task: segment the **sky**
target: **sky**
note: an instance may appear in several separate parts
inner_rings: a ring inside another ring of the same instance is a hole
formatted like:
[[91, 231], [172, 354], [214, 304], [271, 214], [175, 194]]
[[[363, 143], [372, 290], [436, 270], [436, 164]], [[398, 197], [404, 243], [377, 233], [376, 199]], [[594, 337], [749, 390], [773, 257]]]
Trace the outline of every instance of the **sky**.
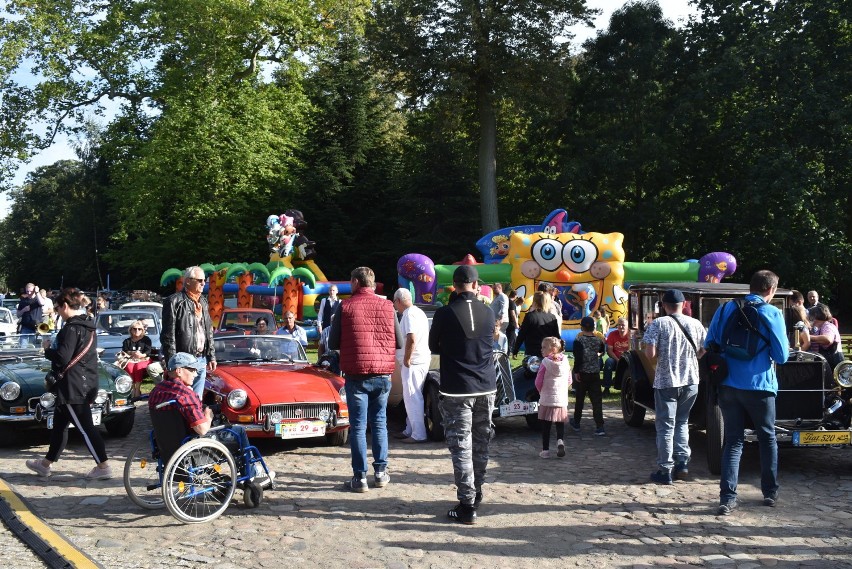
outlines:
[[[27, 174], [40, 166], [48, 165], [63, 159], [77, 159], [76, 155], [68, 139], [64, 137], [57, 137], [57, 141], [49, 148], [39, 153], [29, 162], [20, 166], [14, 179], [15, 187], [22, 185]], [[611, 14], [625, 4], [625, 0], [587, 0], [587, 5], [591, 8], [601, 9], [602, 13], [594, 22], [595, 29], [584, 26], [577, 26], [573, 31], [575, 35], [574, 44], [578, 46], [587, 39], [594, 36], [597, 30], [603, 30], [607, 28]], [[658, 0], [665, 16], [679, 27], [685, 23], [689, 15], [697, 13], [694, 6], [690, 5], [688, 0]], [[9, 205], [6, 194], [1, 194], [0, 199], [0, 218], [6, 217]]]

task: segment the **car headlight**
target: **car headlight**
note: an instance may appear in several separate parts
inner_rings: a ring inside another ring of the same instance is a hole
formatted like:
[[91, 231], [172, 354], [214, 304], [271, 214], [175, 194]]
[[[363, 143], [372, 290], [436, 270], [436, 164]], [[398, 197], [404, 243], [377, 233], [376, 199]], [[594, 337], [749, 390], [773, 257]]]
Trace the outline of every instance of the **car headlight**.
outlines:
[[108, 399], [108, 394], [106, 390], [100, 389], [98, 392], [94, 402], [97, 404], [101, 405], [105, 403]]
[[247, 394], [244, 390], [240, 389], [235, 389], [228, 394], [227, 398], [227, 402], [230, 407], [235, 410], [241, 409], [246, 406], [247, 402]]
[[852, 387], [852, 361], [845, 360], [836, 366], [834, 372], [834, 379], [839, 386], [843, 388], [848, 388]]
[[127, 375], [122, 375], [115, 379], [115, 388], [117, 392], [122, 393], [126, 393], [131, 391], [132, 385], [132, 379]]
[[322, 409], [318, 414], [318, 418], [324, 422], [328, 422], [331, 415], [330, 411], [326, 409]]
[[0, 396], [3, 400], [8, 401], [12, 401], [18, 398], [21, 392], [21, 388], [19, 384], [13, 381], [9, 381], [0, 386]]
[[533, 373], [537, 373], [539, 369], [540, 365], [540, 358], [533, 356], [526, 359], [525, 365], [529, 371]]
[[56, 400], [56, 396], [50, 392], [46, 392], [40, 396], [40, 405], [46, 409], [50, 409], [54, 407]]

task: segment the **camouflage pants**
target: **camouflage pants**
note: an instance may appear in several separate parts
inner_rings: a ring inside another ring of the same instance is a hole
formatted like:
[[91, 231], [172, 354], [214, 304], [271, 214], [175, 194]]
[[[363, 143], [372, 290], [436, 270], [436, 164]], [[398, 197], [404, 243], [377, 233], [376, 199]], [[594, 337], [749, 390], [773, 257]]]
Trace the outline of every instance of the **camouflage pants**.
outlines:
[[495, 400], [495, 393], [485, 395], [465, 397], [449, 397], [441, 394], [440, 405], [446, 439], [452, 458], [458, 499], [461, 503], [471, 505], [474, 501], [476, 492], [480, 489], [484, 481], [489, 456], [488, 450], [491, 434], [491, 418]]

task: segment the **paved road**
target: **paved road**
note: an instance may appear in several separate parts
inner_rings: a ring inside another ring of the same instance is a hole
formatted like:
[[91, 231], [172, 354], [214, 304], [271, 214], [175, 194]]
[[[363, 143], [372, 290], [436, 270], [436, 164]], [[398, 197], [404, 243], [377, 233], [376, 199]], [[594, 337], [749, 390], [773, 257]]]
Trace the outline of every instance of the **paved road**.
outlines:
[[[650, 420], [640, 430], [625, 426], [616, 407], [606, 408], [608, 437], [592, 437], [592, 421], [584, 421], [582, 434], [567, 434], [567, 458], [540, 460], [538, 436], [527, 429], [522, 418], [500, 420], [478, 524], [472, 527], [449, 524], [444, 515], [456, 503], [451, 464], [444, 444], [405, 445], [391, 441], [391, 485], [362, 494], [343, 492], [342, 483], [351, 475], [348, 449], [274, 441], [261, 444], [260, 449], [279, 475], [278, 491], [267, 494], [259, 510], [246, 510], [239, 494], [224, 516], [206, 525], [182, 525], [163, 511], [152, 513], [138, 509], [127, 499], [120, 479], [90, 483], [81, 478], [93, 464], [76, 437], [51, 479], [40, 479], [27, 472], [22, 461], [46, 452], [46, 436], [28, 437], [16, 448], [0, 449], [0, 475], [28, 500], [38, 514], [106, 568], [195, 567], [209, 564], [218, 568], [294, 567], [415, 568], [518, 568], [695, 566], [766, 567], [852, 567], [852, 451], [781, 449], [781, 500], [775, 509], [762, 506], [756, 447], [747, 450], [742, 471], [740, 509], [730, 516], [717, 518], [718, 482], [704, 467], [703, 433], [693, 434], [693, 480], [666, 487], [645, 483], [654, 466], [654, 429]], [[145, 438], [149, 424], [147, 412], [141, 407], [134, 432], [126, 439], [108, 439], [108, 449], [118, 467], [132, 447]], [[24, 569], [42, 566], [4, 528], [0, 534], [0, 557]]]

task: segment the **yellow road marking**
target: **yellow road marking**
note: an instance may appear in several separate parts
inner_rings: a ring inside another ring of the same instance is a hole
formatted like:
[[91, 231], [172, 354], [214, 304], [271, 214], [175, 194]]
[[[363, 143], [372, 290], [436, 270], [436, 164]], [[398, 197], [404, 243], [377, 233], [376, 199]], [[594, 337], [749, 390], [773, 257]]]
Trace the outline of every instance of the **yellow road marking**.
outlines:
[[29, 509], [26, 505], [4, 480], [0, 479], [0, 498], [6, 501], [14, 512], [24, 524], [40, 537], [60, 555], [68, 561], [74, 567], [78, 569], [98, 569], [100, 567], [79, 550], [66, 538], [54, 530]]

